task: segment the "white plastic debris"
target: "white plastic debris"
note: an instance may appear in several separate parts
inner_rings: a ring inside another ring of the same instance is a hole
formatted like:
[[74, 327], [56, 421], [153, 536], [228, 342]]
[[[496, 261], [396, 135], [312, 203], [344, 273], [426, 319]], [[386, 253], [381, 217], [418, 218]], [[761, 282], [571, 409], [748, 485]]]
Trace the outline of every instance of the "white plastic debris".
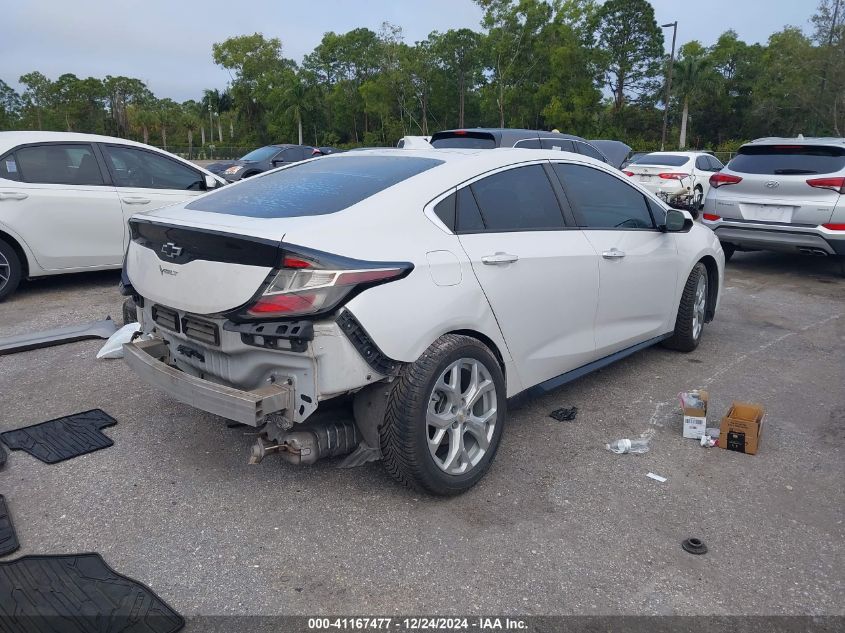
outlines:
[[667, 478], [661, 476], [651, 472], [649, 472], [646, 476], [654, 480], [662, 483], [667, 481]]
[[619, 439], [605, 445], [606, 449], [617, 454], [634, 453], [645, 453], [649, 451], [649, 438], [641, 437], [642, 438], [630, 439]]
[[714, 438], [706, 434], [703, 434], [700, 440], [700, 445], [703, 447], [711, 447], [715, 446], [718, 438]]
[[130, 342], [134, 334], [139, 331], [141, 327], [139, 323], [130, 323], [117, 330], [105, 343], [96, 356], [97, 359], [116, 359], [123, 358], [123, 345]]

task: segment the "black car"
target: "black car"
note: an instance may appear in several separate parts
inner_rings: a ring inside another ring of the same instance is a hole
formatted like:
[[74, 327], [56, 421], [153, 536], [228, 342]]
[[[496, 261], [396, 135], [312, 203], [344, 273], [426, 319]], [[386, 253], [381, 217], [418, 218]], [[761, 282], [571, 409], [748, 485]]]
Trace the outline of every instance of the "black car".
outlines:
[[553, 132], [523, 129], [499, 128], [469, 128], [437, 132], [431, 138], [431, 145], [436, 148], [458, 148], [491, 149], [499, 147], [516, 147], [530, 149], [546, 149], [579, 153], [602, 161], [619, 168], [632, 148], [619, 141], [603, 140], [589, 141], [577, 136]]
[[230, 182], [234, 182], [283, 165], [311, 158], [323, 154], [320, 150], [311, 146], [287, 144], [275, 144], [262, 147], [252, 151], [235, 161], [224, 161], [211, 164], [206, 168]]

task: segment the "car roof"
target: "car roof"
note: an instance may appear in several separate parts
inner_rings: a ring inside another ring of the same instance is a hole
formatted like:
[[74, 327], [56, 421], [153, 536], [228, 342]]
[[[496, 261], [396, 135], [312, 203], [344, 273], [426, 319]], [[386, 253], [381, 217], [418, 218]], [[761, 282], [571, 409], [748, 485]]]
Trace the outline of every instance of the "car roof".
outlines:
[[845, 146], [845, 138], [837, 137], [806, 137], [801, 136], [797, 137], [766, 137], [755, 139], [747, 143], [742, 146], [780, 144], [803, 145], [816, 145], [823, 144], [841, 146]]
[[10, 149], [23, 144], [61, 142], [114, 143], [148, 149], [190, 165], [204, 174], [213, 177], [217, 180], [223, 182], [220, 178], [209, 171], [205, 168], [159, 148], [128, 139], [102, 135], [71, 132], [37, 131], [0, 131], [0, 155]]
[[643, 155], [654, 155], [663, 156], [667, 155], [680, 156], [684, 156], [693, 157], [705, 154], [710, 156], [710, 153], [702, 150], [698, 151], [664, 151], [644, 152]]
[[27, 143], [60, 142], [84, 142], [117, 143], [142, 147], [151, 147], [142, 143], [127, 139], [102, 135], [71, 132], [37, 131], [1, 131], [0, 136], [0, 146], [12, 146]]

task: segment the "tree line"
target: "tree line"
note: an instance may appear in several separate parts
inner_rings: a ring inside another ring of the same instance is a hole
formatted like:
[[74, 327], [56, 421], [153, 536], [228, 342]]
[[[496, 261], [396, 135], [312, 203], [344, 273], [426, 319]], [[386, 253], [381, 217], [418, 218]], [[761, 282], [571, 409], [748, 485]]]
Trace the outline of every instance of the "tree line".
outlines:
[[[433, 32], [424, 40], [408, 44], [400, 27], [385, 22], [377, 32], [361, 27], [340, 34], [329, 31], [301, 63], [285, 57], [281, 40], [258, 33], [233, 37], [212, 46], [212, 61], [230, 72], [231, 80], [224, 90], [207, 89], [199, 100], [180, 102], [156, 97], [142, 80], [129, 77], [81, 78], [69, 73], [52, 80], [36, 70], [20, 77], [21, 95], [0, 79], [0, 129], [62, 130], [110, 134], [172, 148], [251, 147], [270, 142], [299, 142], [342, 147], [392, 145], [403, 135], [427, 135], [443, 128], [482, 126], [554, 129], [591, 138], [615, 138], [641, 150], [659, 149], [669, 57], [664, 51], [664, 33], [648, 0], [477, 0], [483, 11], [481, 28]], [[742, 141], [761, 136], [842, 135], [845, 130], [845, 0], [821, 0], [810, 19], [812, 33], [788, 25], [761, 44], [744, 43], [733, 30], [725, 31], [711, 47], [694, 39], [679, 46], [672, 70], [668, 148], [689, 147], [731, 151]]]

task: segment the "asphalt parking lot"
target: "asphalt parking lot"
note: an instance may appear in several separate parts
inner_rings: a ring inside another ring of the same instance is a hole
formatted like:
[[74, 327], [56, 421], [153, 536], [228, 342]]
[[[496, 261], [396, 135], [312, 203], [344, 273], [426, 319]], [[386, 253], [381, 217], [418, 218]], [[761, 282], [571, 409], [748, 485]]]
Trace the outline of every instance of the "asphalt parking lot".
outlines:
[[[697, 351], [684, 355], [655, 347], [513, 410], [496, 462], [482, 483], [462, 497], [445, 500], [420, 496], [396, 485], [378, 464], [340, 471], [332, 461], [298, 469], [271, 455], [259, 466], [246, 465], [252, 437], [218, 419], [174, 402], [138, 381], [121, 361], [96, 361], [97, 340], [0, 357], [0, 431], [98, 407], [117, 418], [118, 425], [105, 431], [115, 441], [114, 447], [51, 466], [19, 451], [10, 454], [0, 484], [11, 508], [22, 548], [15, 555], [99, 551], [113, 568], [148, 585], [186, 617], [201, 614], [736, 614], [845, 615], [845, 282], [832, 260], [739, 252], [728, 266], [721, 308]], [[118, 273], [83, 274], [27, 283], [0, 307], [0, 336], [120, 315]], [[761, 450], [753, 457], [683, 440], [676, 393], [695, 387], [708, 388], [713, 425], [734, 399], [761, 402], [767, 411]], [[605, 441], [651, 432], [651, 451], [644, 455], [613, 455], [604, 449]], [[709, 554], [695, 557], [681, 550], [680, 542], [691, 535], [705, 540]], [[575, 405], [581, 410], [573, 422], [557, 422], [547, 416], [555, 408]], [[664, 484], [645, 477], [650, 471], [669, 478]]]

